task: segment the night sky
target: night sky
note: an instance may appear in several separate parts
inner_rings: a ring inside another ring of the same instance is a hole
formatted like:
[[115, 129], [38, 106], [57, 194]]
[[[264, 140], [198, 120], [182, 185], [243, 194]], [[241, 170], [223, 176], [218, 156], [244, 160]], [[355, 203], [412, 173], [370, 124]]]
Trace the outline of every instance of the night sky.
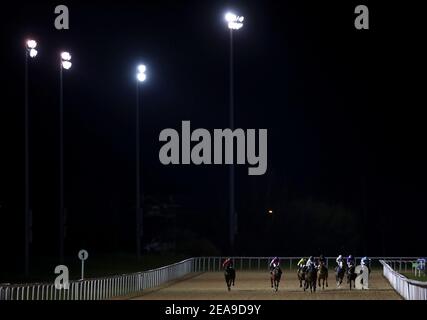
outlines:
[[[159, 161], [159, 132], [166, 128], [180, 129], [182, 120], [190, 120], [193, 128], [228, 128], [228, 73], [229, 35], [223, 14], [229, 9], [245, 16], [245, 26], [235, 33], [235, 126], [241, 128], [268, 129], [268, 169], [264, 176], [247, 176], [247, 165], [236, 168], [236, 208], [238, 215], [237, 255], [334, 255], [352, 253], [356, 255], [425, 255], [426, 214], [425, 99], [425, 28], [418, 2], [394, 4], [363, 1], [370, 8], [370, 30], [355, 30], [354, 9], [360, 1], [206, 1], [184, 1], [69, 1], [58, 3], [37, 1], [2, 4], [1, 14], [2, 52], [2, 81], [0, 116], [0, 193], [1, 261], [7, 258], [19, 269], [23, 260], [24, 210], [24, 66], [26, 38], [38, 40], [39, 55], [30, 64], [29, 96], [31, 161], [31, 205], [33, 212], [33, 258], [57, 254], [59, 193], [58, 189], [59, 169], [59, 52], [67, 49], [72, 55], [73, 68], [64, 74], [65, 168], [65, 205], [67, 209], [66, 254], [73, 254], [83, 246], [91, 252], [134, 251], [135, 161], [135, 74], [138, 63], [146, 63], [148, 79], [141, 88], [143, 176], [146, 213], [153, 204], [173, 203], [178, 205], [175, 219], [179, 230], [191, 231], [195, 239], [208, 241], [222, 254], [228, 254], [228, 169], [227, 165], [197, 166], [193, 165], [163, 166]], [[70, 11], [70, 30], [56, 30], [54, 8], [60, 4], [66, 4]], [[169, 228], [170, 221], [158, 223], [154, 219], [146, 224], [145, 244]], [[273, 209], [274, 218], [266, 213]]]

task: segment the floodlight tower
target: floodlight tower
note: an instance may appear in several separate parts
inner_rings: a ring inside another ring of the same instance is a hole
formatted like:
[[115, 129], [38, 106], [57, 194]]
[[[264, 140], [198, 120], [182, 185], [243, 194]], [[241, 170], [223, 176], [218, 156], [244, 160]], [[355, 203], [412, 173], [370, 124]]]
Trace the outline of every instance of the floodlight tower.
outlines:
[[59, 251], [60, 263], [64, 263], [64, 235], [65, 223], [64, 200], [64, 153], [63, 120], [63, 69], [68, 70], [72, 67], [71, 58], [71, 54], [68, 52], [62, 52], [60, 56], [60, 108], [59, 112], [60, 122], [59, 128], [60, 126], [60, 172], [60, 199], [59, 222]]
[[36, 49], [37, 45], [36, 41], [32, 39], [28, 39], [26, 43], [25, 58], [25, 100], [24, 104], [25, 140], [24, 144], [25, 144], [25, 201], [24, 199], [25, 205], [25, 218], [25, 232], [24, 239], [25, 243], [24, 254], [25, 259], [24, 272], [26, 277], [30, 276], [29, 275], [29, 249], [31, 241], [31, 211], [29, 201], [29, 157], [29, 124], [28, 91], [28, 62], [29, 58], [33, 59], [37, 56], [38, 52]]
[[[230, 31], [230, 54], [229, 61], [230, 65], [229, 84], [229, 113], [230, 129], [234, 131], [234, 68], [233, 45], [233, 32], [238, 30], [242, 28], [243, 26], [244, 17], [235, 15], [234, 13], [229, 12], [225, 15], [225, 19], [228, 24], [228, 27]], [[237, 233], [237, 217], [235, 209], [235, 181], [234, 164], [230, 164], [229, 171], [229, 237], [230, 245], [232, 252], [234, 249], [235, 236]], [[234, 144], [231, 144], [232, 149]]]
[[138, 261], [141, 256], [141, 239], [143, 235], [143, 206], [141, 206], [141, 192], [142, 188], [141, 169], [141, 160], [140, 137], [140, 96], [140, 84], [146, 81], [146, 66], [142, 64], [137, 67], [136, 84], [136, 248]]

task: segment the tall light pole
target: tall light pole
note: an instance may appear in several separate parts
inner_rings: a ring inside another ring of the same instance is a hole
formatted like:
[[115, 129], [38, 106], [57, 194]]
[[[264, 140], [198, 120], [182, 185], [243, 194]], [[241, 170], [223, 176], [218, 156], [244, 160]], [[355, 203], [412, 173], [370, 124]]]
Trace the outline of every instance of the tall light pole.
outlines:
[[24, 257], [25, 255], [24, 269], [25, 277], [29, 277], [29, 250], [31, 239], [31, 211], [29, 201], [29, 119], [28, 96], [28, 58], [35, 58], [39, 52], [35, 49], [37, 46], [37, 42], [34, 40], [29, 40], [26, 42], [25, 65], [25, 103], [24, 111], [25, 133], [25, 176], [25, 216], [25, 240]]
[[137, 259], [139, 260], [141, 256], [141, 240], [143, 233], [143, 206], [141, 206], [141, 192], [142, 188], [141, 169], [141, 159], [140, 136], [140, 96], [140, 89], [139, 85], [146, 80], [146, 65], [139, 65], [137, 69], [138, 72], [136, 78], [136, 243]]
[[[225, 20], [227, 21], [230, 32], [230, 54], [229, 61], [230, 65], [229, 84], [230, 85], [229, 92], [229, 119], [230, 123], [229, 125], [231, 130], [234, 130], [234, 66], [233, 43], [233, 31], [241, 29], [243, 26], [244, 16], [238, 16], [230, 12], [225, 15]], [[235, 207], [235, 181], [234, 164], [230, 164], [229, 171], [229, 237], [230, 245], [232, 252], [234, 249], [235, 236], [237, 229], [237, 223]], [[231, 148], [233, 149], [233, 144], [231, 144]]]
[[69, 52], [62, 52], [60, 56], [60, 108], [59, 112], [60, 130], [60, 179], [60, 199], [59, 222], [59, 251], [60, 263], [64, 263], [64, 233], [65, 223], [64, 200], [64, 150], [63, 143], [64, 145], [63, 126], [63, 69], [68, 70], [72, 67], [71, 56]]

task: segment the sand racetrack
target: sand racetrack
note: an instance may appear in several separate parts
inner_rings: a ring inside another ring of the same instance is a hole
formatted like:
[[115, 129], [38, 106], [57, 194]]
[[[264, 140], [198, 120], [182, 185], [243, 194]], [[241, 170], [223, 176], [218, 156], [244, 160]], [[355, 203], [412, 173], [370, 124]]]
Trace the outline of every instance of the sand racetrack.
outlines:
[[285, 272], [282, 278], [278, 292], [274, 292], [271, 288], [268, 272], [251, 272], [237, 272], [235, 285], [229, 293], [227, 290], [222, 272], [215, 272], [196, 274], [186, 277], [180, 280], [174, 281], [159, 287], [147, 290], [138, 297], [133, 297], [130, 299], [143, 300], [190, 300], [194, 299], [201, 300], [249, 300], [253, 299], [260, 300], [363, 300], [399, 300], [401, 298], [392, 288], [380, 271], [373, 271], [370, 276], [369, 285], [370, 290], [349, 290], [349, 286], [344, 283], [340, 288], [336, 288], [335, 275], [330, 270], [329, 283], [329, 287], [324, 290], [318, 289], [315, 293], [305, 292], [300, 288], [295, 272]]

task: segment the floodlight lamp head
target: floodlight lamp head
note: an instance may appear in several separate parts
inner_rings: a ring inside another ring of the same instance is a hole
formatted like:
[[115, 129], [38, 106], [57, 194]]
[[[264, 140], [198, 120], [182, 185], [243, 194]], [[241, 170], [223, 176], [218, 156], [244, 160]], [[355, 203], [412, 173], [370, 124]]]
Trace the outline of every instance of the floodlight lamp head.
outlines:
[[225, 19], [228, 23], [228, 28], [232, 30], [238, 30], [242, 28], [243, 26], [244, 17], [242, 16], [238, 16], [230, 12], [225, 15]]
[[145, 81], [147, 77], [146, 72], [147, 69], [145, 65], [143, 64], [139, 64], [137, 68], [138, 72], [136, 77], [137, 77], [138, 82], [143, 82]]
[[29, 54], [31, 58], [35, 58], [37, 56], [38, 52], [36, 49], [30, 49]]
[[61, 55], [61, 59], [64, 61], [69, 61], [71, 60], [71, 56], [69, 52], [62, 52]]
[[137, 80], [140, 82], [144, 82], [146, 79], [146, 74], [142, 73], [138, 73], [137, 76]]
[[146, 66], [142, 64], [137, 67], [139, 68], [137, 68], [140, 73], [144, 73], [146, 70]]
[[35, 49], [37, 46], [37, 42], [34, 40], [28, 40], [27, 43], [27, 48], [30, 49]]
[[62, 67], [67, 70], [71, 68], [72, 64], [70, 61], [62, 61]]
[[229, 12], [225, 15], [225, 19], [227, 22], [231, 22], [236, 21], [237, 17], [236, 15], [230, 12]]

